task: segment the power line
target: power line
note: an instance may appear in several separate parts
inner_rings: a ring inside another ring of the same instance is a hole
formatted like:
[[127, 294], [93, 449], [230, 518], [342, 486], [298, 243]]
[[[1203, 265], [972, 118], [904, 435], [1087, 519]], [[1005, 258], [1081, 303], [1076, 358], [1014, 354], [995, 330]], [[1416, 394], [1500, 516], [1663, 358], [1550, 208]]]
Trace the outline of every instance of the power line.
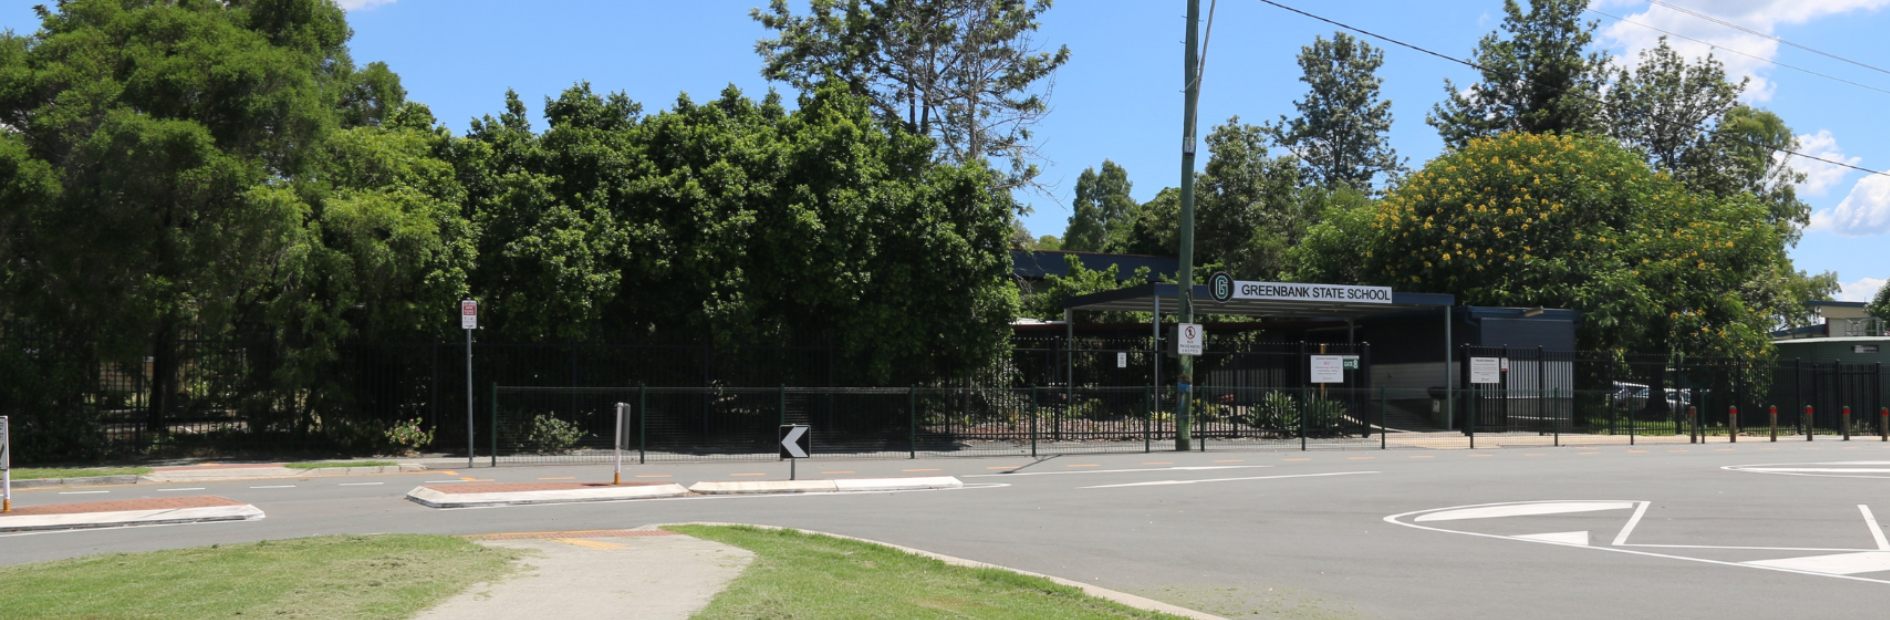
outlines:
[[1714, 49], [1728, 52], [1826, 79], [1890, 95], [1890, 90], [1883, 89], [1794, 66], [1756, 55], [1690, 37], [1624, 18], [1590, 8], [1587, 11], [1625, 23], [1689, 41], [1709, 46]]
[[1890, 70], [1885, 69], [1788, 41], [1773, 35], [1755, 30], [1738, 24], [1690, 9], [1678, 6], [1659, 0], [1648, 0], [1651, 4], [1660, 6], [1668, 9], [1695, 17], [1780, 43], [1882, 73], [1890, 74]]
[[[1487, 73], [1498, 74], [1502, 73], [1468, 60], [1458, 58], [1434, 51], [1307, 12], [1269, 0], [1256, 0], [1262, 3], [1338, 27], [1442, 59], [1474, 68]], [[1763, 144], [1735, 135], [1733, 137], [1749, 144], [1777, 152], [1876, 175], [1890, 176], [1890, 173], [1862, 167], [1843, 162], [1810, 155], [1783, 148]], [[1593, 97], [1571, 93], [1569, 96], [1581, 97], [1604, 106], [1608, 105], [1606, 101]]]

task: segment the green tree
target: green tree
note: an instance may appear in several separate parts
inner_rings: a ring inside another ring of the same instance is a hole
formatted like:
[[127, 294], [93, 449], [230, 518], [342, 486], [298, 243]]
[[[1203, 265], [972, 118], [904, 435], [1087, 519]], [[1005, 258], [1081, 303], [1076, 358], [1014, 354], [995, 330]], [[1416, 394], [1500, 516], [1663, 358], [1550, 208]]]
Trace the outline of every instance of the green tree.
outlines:
[[670, 110], [646, 116], [622, 94], [601, 96], [580, 84], [547, 103], [548, 130], [534, 135], [515, 96], [508, 98], [506, 115], [478, 122], [457, 157], [476, 219], [484, 227], [483, 260], [472, 280], [492, 301], [493, 330], [522, 339], [690, 339], [706, 336], [718, 343], [789, 343], [798, 338], [830, 336], [872, 381], [917, 381], [978, 367], [998, 353], [1016, 302], [1007, 250], [1017, 234], [1008, 194], [992, 190], [995, 174], [981, 163], [936, 164], [930, 139], [874, 123], [869, 100], [834, 81], [803, 95], [792, 113], [772, 94], [757, 103], [731, 88], [706, 104], [682, 96]]
[[1890, 284], [1886, 284], [1880, 288], [1872, 302], [1867, 305], [1867, 311], [1869, 315], [1886, 321], [1890, 321]]
[[1062, 240], [1055, 236], [1051, 235], [1044, 235], [1035, 241], [1035, 249], [1041, 250], [1052, 251], [1062, 250]]
[[[1064, 256], [1069, 271], [1067, 276], [1049, 275], [1030, 296], [1024, 298], [1021, 308], [1021, 315], [1045, 320], [1061, 320], [1063, 316], [1063, 301], [1071, 297], [1141, 285], [1151, 281], [1148, 268], [1140, 267], [1127, 278], [1122, 277], [1119, 265], [1112, 264], [1105, 270], [1090, 270], [1075, 256]], [[1108, 322], [1148, 322], [1149, 313], [1107, 312], [1085, 316], [1085, 321]]]
[[1382, 80], [1376, 73], [1383, 65], [1383, 52], [1340, 31], [1329, 41], [1319, 36], [1299, 53], [1298, 60], [1303, 72], [1300, 80], [1309, 87], [1305, 97], [1294, 103], [1299, 116], [1290, 119], [1284, 116], [1265, 129], [1274, 142], [1297, 156], [1307, 181], [1326, 187], [1347, 187], [1370, 192], [1376, 177], [1395, 178], [1403, 164], [1387, 141], [1392, 122], [1391, 101], [1379, 99]]
[[1128, 215], [1126, 225], [1119, 228], [1121, 236], [1112, 240], [1109, 251], [1119, 253], [1174, 257], [1179, 253], [1179, 243], [1178, 228], [1180, 205], [1178, 188], [1169, 187], [1162, 190], [1152, 199], [1136, 206]]
[[[1693, 192], [1667, 175], [1652, 172], [1638, 155], [1603, 137], [1510, 134], [1475, 141], [1430, 162], [1363, 217], [1334, 218], [1308, 237], [1307, 252], [1337, 256], [1350, 252], [1358, 263], [1357, 282], [1456, 293], [1461, 304], [1566, 307], [1585, 313], [1577, 338], [1583, 349], [1637, 352], [1682, 351], [1694, 354], [1753, 354], [1768, 351], [1770, 323], [1744, 302], [1740, 289], [1784, 258], [1783, 244], [1775, 228], [1764, 224], [1767, 210], [1748, 194], [1726, 198]], [[1331, 281], [1344, 275], [1313, 269], [1307, 275]]]
[[1652, 166], [1659, 170], [1676, 172], [1692, 164], [1691, 150], [1706, 146], [1716, 124], [1734, 108], [1749, 79], [1734, 83], [1728, 81], [1721, 64], [1711, 55], [1692, 64], [1669, 46], [1663, 36], [1657, 46], [1641, 52], [1637, 67], [1618, 69], [1608, 93], [1605, 113], [1607, 133], [1625, 145], [1643, 152]]
[[1212, 154], [1197, 181], [1197, 206], [1196, 249], [1202, 263], [1217, 263], [1245, 277], [1273, 278], [1285, 267], [1284, 251], [1296, 243], [1310, 222], [1297, 193], [1301, 182], [1299, 162], [1291, 157], [1271, 157], [1267, 150], [1265, 128], [1242, 123], [1237, 116], [1212, 130], [1205, 140]]
[[1034, 41], [1039, 15], [1051, 7], [1051, 0], [812, 0], [804, 17], [793, 14], [786, 0], [773, 0], [768, 10], [754, 9], [750, 16], [778, 36], [757, 42], [756, 51], [764, 59], [763, 77], [786, 82], [807, 93], [832, 75], [842, 79], [856, 93], [869, 96], [876, 115], [913, 133], [934, 137], [941, 156], [958, 164], [990, 157], [1007, 161], [1010, 174], [1000, 181], [1007, 187], [1027, 186], [1038, 173], [1032, 129], [1049, 111], [1047, 100], [1053, 73], [1070, 59], [1067, 46], [1044, 52]]
[[1447, 147], [1458, 148], [1478, 137], [1494, 136], [1505, 132], [1560, 133], [1590, 132], [1600, 128], [1600, 99], [1607, 76], [1607, 59], [1599, 53], [1585, 53], [1593, 39], [1596, 22], [1582, 22], [1579, 18], [1588, 3], [1584, 0], [1529, 0], [1530, 9], [1526, 13], [1516, 0], [1505, 0], [1501, 34], [1494, 32], [1481, 38], [1473, 61], [1480, 66], [1481, 80], [1465, 89], [1446, 79], [1447, 100], [1436, 105], [1426, 121], [1437, 128]]
[[1107, 250], [1111, 239], [1122, 235], [1121, 228], [1127, 225], [1127, 219], [1137, 204], [1130, 195], [1132, 186], [1125, 169], [1106, 159], [1099, 174], [1094, 168], [1088, 168], [1080, 175], [1076, 185], [1073, 209], [1063, 240], [1063, 250], [1101, 252]]

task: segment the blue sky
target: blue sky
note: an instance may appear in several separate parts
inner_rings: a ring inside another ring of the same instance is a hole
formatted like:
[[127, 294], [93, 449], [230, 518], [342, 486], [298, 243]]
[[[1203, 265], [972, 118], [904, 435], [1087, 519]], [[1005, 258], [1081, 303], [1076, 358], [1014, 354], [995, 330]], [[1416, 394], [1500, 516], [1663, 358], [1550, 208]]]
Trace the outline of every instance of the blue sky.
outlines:
[[[544, 99], [582, 80], [601, 91], [622, 91], [652, 110], [670, 106], [681, 92], [705, 100], [732, 84], [757, 97], [768, 89], [752, 44], [766, 34], [746, 13], [766, 0], [629, 1], [625, 0], [342, 0], [356, 33], [351, 45], [356, 62], [385, 61], [400, 75], [412, 98], [427, 103], [454, 131], [464, 131], [470, 119], [500, 111], [505, 89], [516, 89], [536, 114]], [[1110, 158], [1128, 170], [1139, 201], [1178, 181], [1184, 1], [1178, 0], [1062, 0], [1044, 16], [1039, 43], [1069, 46], [1073, 58], [1056, 77], [1051, 113], [1037, 130], [1049, 192], [1023, 197], [1035, 209], [1024, 221], [1033, 234], [1061, 234], [1069, 216], [1074, 180], [1085, 169]], [[1890, 95], [1771, 65], [1763, 58], [1890, 91], [1890, 74], [1836, 60], [1639, 0], [1597, 0], [1591, 8], [1710, 43], [1734, 73], [1755, 78], [1747, 100], [1781, 114], [1800, 136], [1807, 151], [1873, 169], [1890, 169]], [[1229, 0], [1217, 8], [1201, 103], [1202, 132], [1234, 115], [1255, 124], [1289, 113], [1303, 91], [1295, 58], [1298, 48], [1334, 28], [1251, 0]], [[1814, 176], [1800, 191], [1815, 208], [1814, 223], [1792, 255], [1802, 270], [1838, 272], [1846, 298], [1864, 300], [1889, 278], [1890, 179], [1808, 162], [1796, 164]], [[1878, 67], [1890, 67], [1881, 34], [1890, 30], [1890, 0], [1666, 0], [1776, 37]], [[1283, 0], [1283, 3], [1454, 56], [1469, 57], [1477, 40], [1500, 22], [1502, 0], [1348, 1]], [[1469, 68], [1405, 49], [1386, 47], [1384, 96], [1393, 102], [1392, 144], [1415, 168], [1438, 154], [1442, 144], [1423, 116], [1443, 95], [1446, 76], [1464, 85], [1475, 79]], [[1660, 33], [1591, 13], [1601, 24], [1601, 44], [1618, 56], [1648, 47]], [[0, 0], [0, 27], [28, 33], [38, 26], [30, 6], [51, 0]], [[1710, 46], [1676, 40], [1683, 53], [1705, 55]]]

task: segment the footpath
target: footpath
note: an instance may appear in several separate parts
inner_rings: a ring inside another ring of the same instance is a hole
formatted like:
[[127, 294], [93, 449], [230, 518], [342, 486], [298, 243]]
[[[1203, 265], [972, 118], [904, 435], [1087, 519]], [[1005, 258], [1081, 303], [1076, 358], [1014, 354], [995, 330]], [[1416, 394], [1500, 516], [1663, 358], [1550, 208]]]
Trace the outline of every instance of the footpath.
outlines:
[[[257, 520], [265, 517], [265, 513], [253, 505], [218, 496], [205, 495], [53, 504], [15, 508], [0, 516], [0, 533], [11, 533], [229, 521]], [[308, 469], [290, 468], [281, 463], [253, 463], [249, 464], [218, 464], [157, 467], [150, 474], [25, 480], [13, 481], [14, 488], [75, 487], [138, 484], [155, 484], [297, 477], [301, 478], [359, 475], [424, 470], [423, 466], [416, 464]]]

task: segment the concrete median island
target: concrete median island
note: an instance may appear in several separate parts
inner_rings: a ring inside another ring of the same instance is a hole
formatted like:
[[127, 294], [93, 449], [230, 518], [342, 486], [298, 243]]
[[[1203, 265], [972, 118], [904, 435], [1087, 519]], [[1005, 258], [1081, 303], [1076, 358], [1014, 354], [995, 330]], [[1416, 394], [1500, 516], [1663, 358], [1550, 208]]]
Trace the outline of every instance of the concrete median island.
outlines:
[[29, 532], [226, 521], [254, 520], [264, 518], [264, 512], [249, 504], [216, 496], [189, 496], [60, 504], [20, 507], [0, 516], [0, 532]]
[[915, 477], [803, 480], [703, 481], [686, 488], [677, 483], [643, 482], [616, 484], [601, 482], [480, 483], [416, 487], [406, 495], [409, 500], [433, 508], [463, 508], [671, 498], [695, 495], [704, 496], [909, 491], [961, 488], [964, 484], [955, 477], [945, 476]]

